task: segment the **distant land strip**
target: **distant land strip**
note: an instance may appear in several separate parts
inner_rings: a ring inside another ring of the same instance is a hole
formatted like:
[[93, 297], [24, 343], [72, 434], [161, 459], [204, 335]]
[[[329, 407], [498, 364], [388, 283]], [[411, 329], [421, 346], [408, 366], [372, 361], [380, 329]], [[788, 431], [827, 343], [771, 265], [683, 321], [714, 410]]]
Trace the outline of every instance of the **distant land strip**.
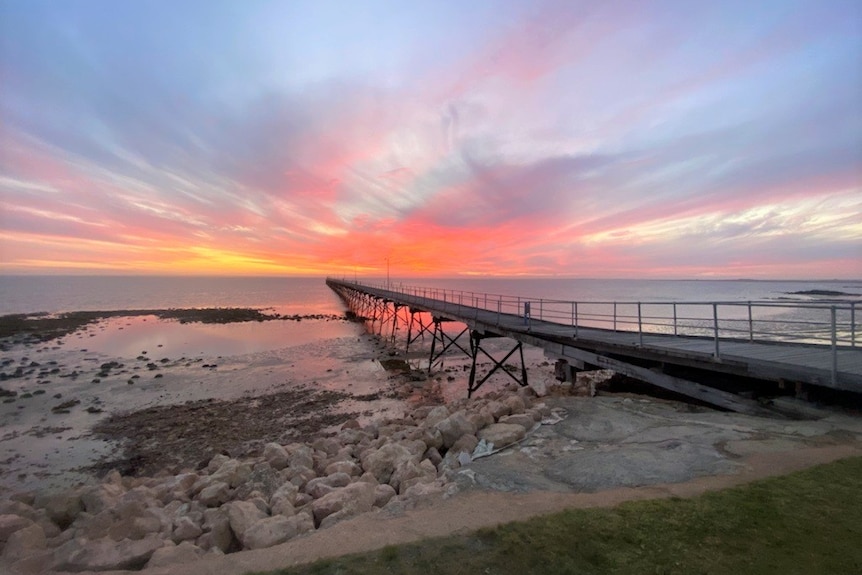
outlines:
[[63, 337], [98, 321], [114, 317], [154, 316], [164, 320], [172, 319], [184, 323], [202, 323], [219, 324], [254, 321], [285, 320], [300, 321], [304, 319], [344, 320], [346, 316], [329, 314], [291, 315], [284, 315], [251, 308], [229, 308], [154, 309], [146, 310], [80, 311], [55, 314], [42, 313], [28, 314], [13, 314], [0, 316], [0, 339], [13, 338], [18, 342], [25, 341], [35, 341], [44, 342]]

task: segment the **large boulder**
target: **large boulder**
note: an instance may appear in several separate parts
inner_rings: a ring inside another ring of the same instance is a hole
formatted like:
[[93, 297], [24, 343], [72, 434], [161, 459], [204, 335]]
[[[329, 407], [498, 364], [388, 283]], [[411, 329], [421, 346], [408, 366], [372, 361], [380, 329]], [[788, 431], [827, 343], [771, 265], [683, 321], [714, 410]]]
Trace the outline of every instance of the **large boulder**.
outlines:
[[208, 507], [218, 507], [230, 500], [230, 487], [226, 482], [218, 481], [207, 486], [198, 494], [197, 499], [200, 503]]
[[35, 496], [34, 507], [44, 509], [51, 521], [55, 523], [62, 529], [68, 527], [83, 509], [83, 504], [81, 498], [81, 494], [71, 490], [52, 493], [41, 492]]
[[133, 540], [125, 539], [119, 542], [109, 538], [104, 538], [91, 541], [81, 538], [76, 538], [59, 547], [55, 553], [55, 562], [53, 568], [59, 571], [99, 571], [133, 569], [140, 569], [145, 566], [155, 551], [164, 545], [164, 540], [157, 535], [153, 534], [139, 540]]
[[351, 476], [346, 473], [341, 472], [337, 472], [333, 474], [323, 477], [316, 478], [309, 481], [304, 488], [303, 491], [316, 499], [318, 499], [337, 488], [347, 486], [351, 481]]
[[267, 517], [266, 513], [258, 508], [253, 502], [245, 501], [235, 501], [225, 505], [231, 528], [239, 541], [245, 546], [245, 536], [248, 529], [258, 521]]
[[156, 550], [151, 557], [146, 565], [147, 569], [171, 565], [187, 563], [194, 561], [204, 555], [205, 551], [187, 540], [177, 545], [166, 545]]
[[210, 475], [207, 485], [217, 482], [226, 482], [231, 488], [235, 488], [247, 480], [252, 473], [252, 469], [250, 465], [234, 459], [229, 459], [222, 464], [217, 471]]
[[244, 535], [243, 542], [246, 549], [258, 549], [270, 547], [284, 542], [298, 534], [296, 517], [286, 517], [282, 515], [263, 518], [255, 523], [247, 529]]
[[225, 509], [207, 509], [204, 513], [203, 528], [205, 533], [198, 538], [197, 543], [199, 547], [206, 549], [217, 548], [223, 552], [227, 552], [231, 547], [234, 542], [234, 535], [230, 525], [229, 517]]
[[520, 425], [524, 427], [528, 431], [532, 429], [536, 423], [531, 413], [525, 412], [501, 417], [499, 423], [506, 423]]
[[419, 459], [406, 447], [397, 443], [388, 443], [375, 450], [369, 450], [363, 453], [361, 457], [362, 465], [366, 472], [372, 473], [379, 483], [388, 483], [391, 476], [397, 467], [407, 461]]
[[44, 531], [39, 525], [31, 523], [30, 525], [17, 530], [9, 535], [3, 549], [3, 557], [7, 559], [14, 560], [20, 559], [29, 555], [35, 551], [46, 548], [46, 539]]
[[175, 520], [171, 538], [176, 544], [185, 541], [192, 541], [198, 538], [203, 532], [202, 527], [189, 516], [182, 516]]
[[285, 448], [288, 452], [290, 467], [304, 467], [312, 470], [314, 466], [313, 449], [303, 444], [294, 443], [287, 446]]
[[[345, 518], [354, 516], [371, 510], [375, 500], [375, 485], [364, 482], [356, 482], [332, 492], [315, 501], [311, 504], [315, 525], [325, 526]], [[324, 524], [324, 520], [335, 514], [336, 518]]]
[[526, 432], [525, 428], [520, 425], [508, 423], [496, 423], [483, 429], [478, 432], [478, 438], [492, 444], [497, 448], [506, 446], [520, 440], [525, 436]]
[[458, 411], [437, 423], [434, 427], [442, 434], [443, 446], [447, 449], [453, 445], [461, 436], [476, 433], [476, 426], [466, 415], [464, 411]]
[[10, 514], [0, 515], [0, 543], [6, 542], [12, 534], [19, 530], [34, 524], [32, 520], [18, 515]]
[[446, 407], [441, 405], [433, 408], [429, 411], [425, 418], [425, 425], [431, 427], [435, 425], [439, 422], [445, 419], [450, 415], [449, 411]]
[[124, 490], [121, 485], [117, 485], [112, 483], [108, 483], [90, 487], [84, 490], [81, 495], [81, 500], [84, 510], [92, 514], [97, 514], [106, 509], [114, 506], [123, 494]]
[[284, 447], [277, 443], [268, 443], [264, 446], [263, 457], [275, 470], [281, 470], [289, 465], [289, 456], [287, 451]]

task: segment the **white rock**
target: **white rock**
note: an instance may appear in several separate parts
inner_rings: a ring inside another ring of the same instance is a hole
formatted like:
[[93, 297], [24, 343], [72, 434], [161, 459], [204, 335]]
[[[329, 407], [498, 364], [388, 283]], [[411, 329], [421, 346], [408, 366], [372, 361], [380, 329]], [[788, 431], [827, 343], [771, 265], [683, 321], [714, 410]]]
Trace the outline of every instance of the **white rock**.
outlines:
[[514, 424], [504, 423], [496, 423], [483, 429], [478, 432], [478, 437], [489, 443], [493, 443], [497, 448], [506, 446], [520, 440], [525, 436], [526, 432], [523, 426]]
[[177, 543], [184, 541], [194, 540], [202, 534], [203, 532], [202, 528], [188, 516], [184, 516], [177, 519], [174, 523], [174, 527], [172, 535], [172, 540]]
[[398, 466], [407, 461], [419, 459], [411, 451], [402, 445], [397, 443], [390, 443], [384, 445], [378, 449], [364, 452], [361, 457], [363, 469], [368, 472], [372, 473], [379, 483], [388, 483], [392, 474]]
[[108, 538], [104, 538], [92, 541], [80, 538], [73, 539], [56, 550], [54, 569], [60, 571], [100, 571], [130, 569], [140, 569], [147, 563], [155, 551], [164, 545], [163, 539], [157, 535], [152, 534], [141, 540], [133, 540], [125, 539], [118, 542]]
[[38, 524], [31, 524], [18, 530], [10, 534], [3, 548], [2, 556], [7, 559], [14, 560], [20, 559], [31, 554], [36, 550], [44, 549], [46, 545], [46, 539], [44, 531]]
[[279, 444], [275, 443], [268, 443], [264, 446], [263, 455], [264, 459], [276, 470], [281, 470], [289, 465], [289, 456], [287, 450]]
[[436, 424], [435, 428], [440, 431], [443, 441], [443, 447], [450, 448], [462, 435], [472, 434], [476, 434], [476, 425], [468, 419], [464, 411], [458, 411]]
[[266, 513], [260, 510], [254, 503], [245, 501], [235, 501], [224, 505], [223, 508], [226, 508], [231, 529], [239, 541], [245, 546], [245, 542], [244, 538], [247, 530], [255, 523], [263, 518], [267, 517]]
[[0, 515], [0, 543], [7, 541], [10, 536], [17, 531], [34, 524], [32, 520], [18, 515], [10, 514]]
[[338, 514], [337, 520], [356, 515], [371, 510], [375, 499], [375, 486], [369, 483], [361, 482], [356, 482], [332, 492], [315, 501], [311, 504], [316, 524], [321, 525], [324, 520], [331, 515]]
[[272, 517], [267, 517], [260, 520], [255, 523], [247, 529], [242, 540], [245, 548], [250, 549], [258, 549], [270, 547], [284, 542], [297, 535], [296, 520], [292, 517], [290, 518], [279, 515]]
[[198, 493], [197, 499], [200, 503], [208, 507], [217, 507], [230, 500], [230, 488], [228, 484], [222, 481], [218, 481], [211, 484]]
[[184, 541], [178, 545], [167, 545], [160, 548], [155, 551], [146, 565], [147, 569], [155, 568], [170, 565], [188, 563], [196, 560], [205, 554], [204, 550], [188, 541]]

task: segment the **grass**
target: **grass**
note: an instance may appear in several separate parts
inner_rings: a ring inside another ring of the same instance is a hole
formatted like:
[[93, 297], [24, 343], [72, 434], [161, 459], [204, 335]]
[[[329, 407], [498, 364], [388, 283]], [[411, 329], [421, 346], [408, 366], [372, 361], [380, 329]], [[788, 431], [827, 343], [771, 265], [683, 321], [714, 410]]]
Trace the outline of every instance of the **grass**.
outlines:
[[425, 540], [412, 544], [386, 547], [377, 551], [325, 560], [304, 566], [276, 571], [278, 575], [322, 574], [528, 574], [785, 574], [862, 574], [862, 457], [855, 457], [803, 471], [689, 499], [671, 499], [633, 502], [607, 509], [571, 510], [548, 516], [478, 531], [468, 535]]

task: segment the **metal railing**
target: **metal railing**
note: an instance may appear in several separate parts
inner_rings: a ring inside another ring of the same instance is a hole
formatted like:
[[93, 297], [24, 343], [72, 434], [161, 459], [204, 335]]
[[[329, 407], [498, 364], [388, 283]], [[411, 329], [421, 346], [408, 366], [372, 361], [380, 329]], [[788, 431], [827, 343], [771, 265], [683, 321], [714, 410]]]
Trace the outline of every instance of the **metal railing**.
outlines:
[[831, 346], [833, 379], [837, 371], [837, 349], [842, 348], [856, 348], [860, 330], [857, 324], [858, 301], [796, 302], [754, 301], [673, 302], [661, 301], [622, 302], [618, 301], [570, 301], [398, 284], [380, 285], [340, 279], [344, 282], [429, 300], [471, 308], [477, 318], [480, 311], [496, 312], [498, 326], [504, 314], [521, 316], [529, 329], [534, 319], [572, 327], [575, 339], [580, 328], [594, 328], [636, 333], [642, 346], [644, 336], [650, 334], [709, 337], [714, 343], [714, 358], [721, 359], [721, 341], [786, 342]]

